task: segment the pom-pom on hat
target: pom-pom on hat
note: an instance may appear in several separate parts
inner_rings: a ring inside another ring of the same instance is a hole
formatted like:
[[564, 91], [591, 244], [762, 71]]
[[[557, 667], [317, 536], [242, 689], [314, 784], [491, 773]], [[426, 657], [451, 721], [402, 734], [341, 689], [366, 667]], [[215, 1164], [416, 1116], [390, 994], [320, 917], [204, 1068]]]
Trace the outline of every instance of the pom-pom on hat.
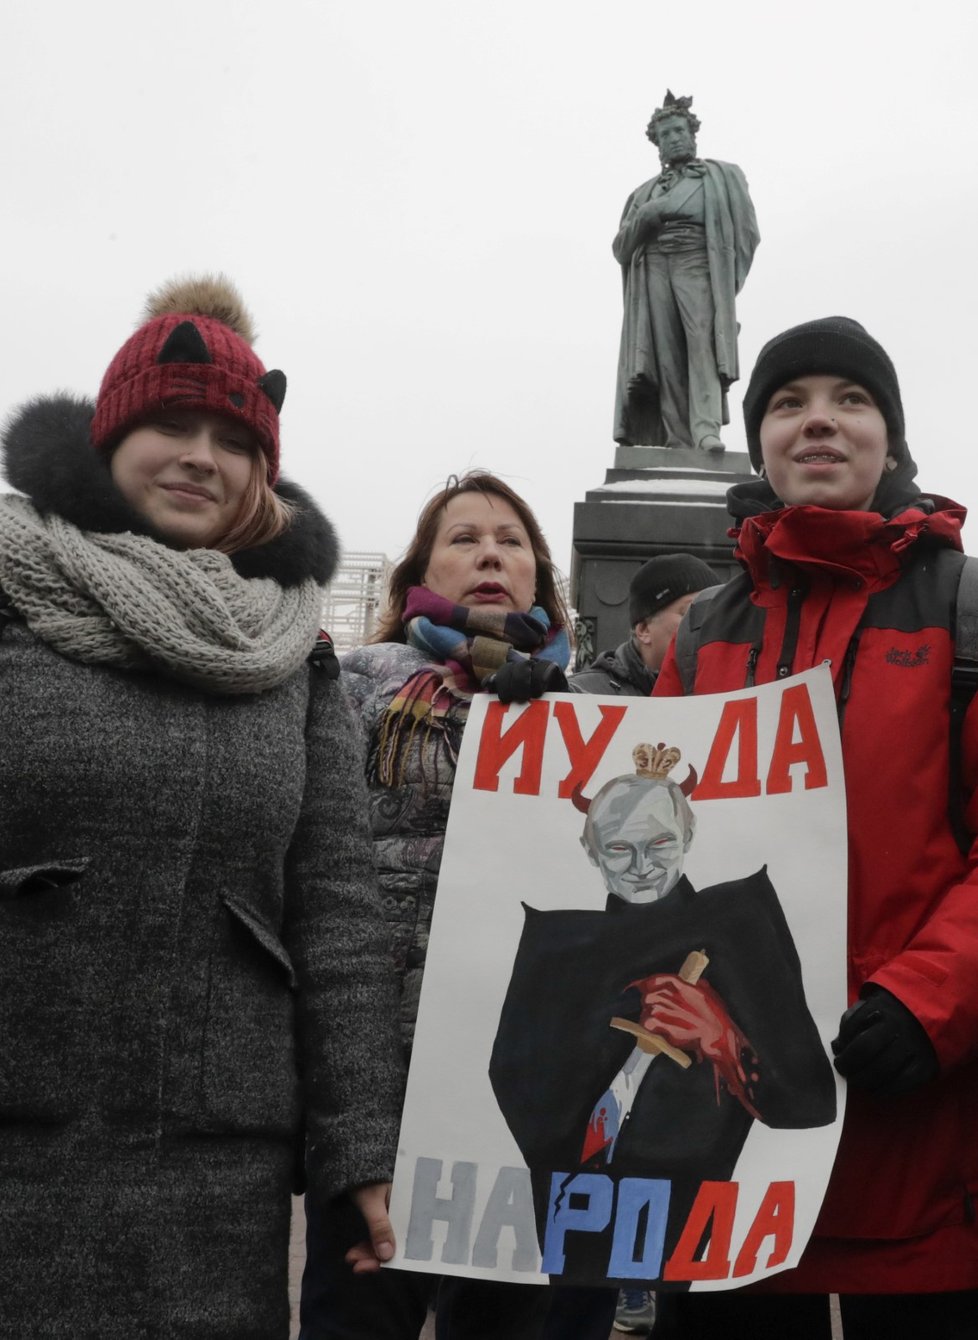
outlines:
[[224, 275], [170, 281], [147, 299], [143, 323], [115, 355], [102, 380], [91, 430], [91, 441], [98, 450], [112, 449], [126, 433], [148, 416], [165, 408], [192, 408], [222, 414], [243, 423], [255, 435], [267, 461], [269, 483], [274, 483], [279, 473], [279, 415], [286, 389], [286, 377], [280, 370], [267, 371], [251, 347], [255, 335], [251, 319], [236, 288]]
[[686, 595], [698, 592], [718, 583], [718, 577], [706, 563], [690, 554], [667, 554], [653, 557], [640, 567], [632, 577], [629, 588], [629, 624], [633, 627]]
[[850, 378], [867, 389], [872, 395], [887, 425], [889, 451], [900, 464], [911, 460], [905, 437], [904, 413], [895, 367], [886, 352], [861, 324], [849, 318], [834, 316], [798, 325], [774, 337], [760, 351], [743, 400], [743, 409], [749, 454], [753, 466], [760, 474], [763, 464], [760, 437], [760, 427], [771, 396], [782, 386], [800, 377], [824, 374]]

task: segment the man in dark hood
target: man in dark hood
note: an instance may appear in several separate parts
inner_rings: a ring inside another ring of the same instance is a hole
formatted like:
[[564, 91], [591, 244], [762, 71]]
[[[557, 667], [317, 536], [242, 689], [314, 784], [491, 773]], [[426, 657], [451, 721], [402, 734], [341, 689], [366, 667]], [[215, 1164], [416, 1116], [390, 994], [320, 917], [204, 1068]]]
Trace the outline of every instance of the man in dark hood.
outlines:
[[585, 669], [570, 677], [569, 686], [572, 692], [594, 694], [616, 694], [624, 696], [646, 696], [650, 694], [669, 645], [683, 616], [697, 593], [718, 584], [719, 578], [705, 562], [689, 554], [656, 555], [640, 567], [632, 577], [629, 588], [629, 620], [633, 634], [615, 650], [602, 653]]

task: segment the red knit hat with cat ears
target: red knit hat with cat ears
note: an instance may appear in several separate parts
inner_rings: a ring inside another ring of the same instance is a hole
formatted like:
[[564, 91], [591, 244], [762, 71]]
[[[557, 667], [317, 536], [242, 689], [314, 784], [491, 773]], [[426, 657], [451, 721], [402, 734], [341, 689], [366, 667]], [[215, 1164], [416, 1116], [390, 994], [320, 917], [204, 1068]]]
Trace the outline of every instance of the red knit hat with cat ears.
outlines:
[[255, 334], [249, 313], [233, 284], [223, 275], [172, 281], [148, 297], [143, 323], [116, 354], [103, 377], [91, 429], [91, 441], [98, 450], [111, 450], [126, 433], [150, 416], [168, 408], [190, 408], [221, 414], [244, 424], [254, 434], [267, 461], [269, 483], [273, 485], [279, 474], [279, 414], [286, 391], [286, 376], [279, 370], [267, 371], [251, 347]]

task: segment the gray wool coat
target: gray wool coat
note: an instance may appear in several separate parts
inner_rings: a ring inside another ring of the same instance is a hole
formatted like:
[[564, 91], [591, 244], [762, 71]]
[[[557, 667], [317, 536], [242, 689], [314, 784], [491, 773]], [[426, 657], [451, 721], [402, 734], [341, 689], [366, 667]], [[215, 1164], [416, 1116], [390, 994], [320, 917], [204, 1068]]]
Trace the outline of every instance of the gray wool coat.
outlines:
[[[303, 1123], [308, 1177], [320, 1200], [392, 1173], [400, 1103], [395, 993], [372, 869], [360, 745], [342, 683], [310, 665], [270, 692], [231, 699], [198, 691], [164, 677], [81, 664], [53, 652], [19, 620], [0, 620], [0, 1336], [29, 1340], [283, 1340], [288, 1333], [287, 1250], [293, 1176]], [[42, 454], [51, 488], [35, 483], [35, 504], [92, 522], [89, 505], [110, 530], [120, 499], [105, 493], [107, 472], [87, 446], [88, 405], [68, 414], [29, 411], [5, 439], [7, 477], [23, 482], [23, 451]], [[305, 496], [292, 489], [301, 511], [291, 546], [277, 555], [243, 556], [240, 566], [295, 581], [336, 561], [331, 531]]]

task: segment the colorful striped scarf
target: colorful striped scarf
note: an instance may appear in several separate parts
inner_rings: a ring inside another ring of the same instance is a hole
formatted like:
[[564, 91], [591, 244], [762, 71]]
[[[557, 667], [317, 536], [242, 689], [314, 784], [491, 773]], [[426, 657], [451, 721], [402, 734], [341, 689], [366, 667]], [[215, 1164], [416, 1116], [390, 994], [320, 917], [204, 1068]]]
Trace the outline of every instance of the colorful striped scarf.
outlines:
[[468, 606], [455, 604], [423, 587], [411, 587], [405, 604], [404, 623], [406, 642], [432, 658], [409, 678], [390, 701], [381, 728], [376, 767], [379, 784], [392, 787], [402, 782], [405, 757], [416, 741], [416, 733], [421, 730], [422, 757], [434, 731], [441, 738], [454, 768], [464, 723], [452, 722], [452, 707], [470, 701], [487, 677], [508, 660], [543, 655], [565, 668], [570, 658], [570, 644], [562, 625], [551, 629], [547, 611], [536, 605], [528, 612], [506, 611], [491, 605]]

